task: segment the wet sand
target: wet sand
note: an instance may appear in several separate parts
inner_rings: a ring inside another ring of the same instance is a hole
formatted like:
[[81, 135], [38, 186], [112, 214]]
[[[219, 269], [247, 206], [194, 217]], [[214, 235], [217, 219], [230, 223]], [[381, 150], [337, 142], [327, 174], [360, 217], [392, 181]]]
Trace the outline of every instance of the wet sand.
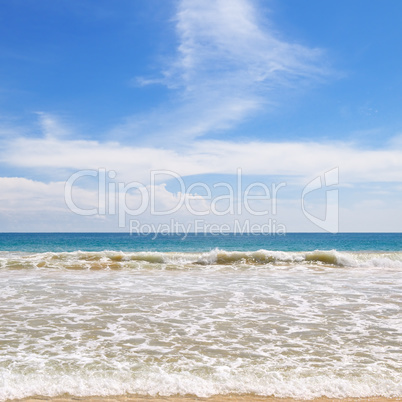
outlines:
[[36, 402], [40, 401], [63, 402], [74, 402], [78, 401], [89, 402], [91, 401], [96, 402], [189, 402], [193, 401], [208, 402], [234, 402], [238, 401], [245, 402], [305, 402], [309, 401], [320, 402], [377, 402], [398, 401], [402, 401], [402, 398], [389, 398], [381, 397], [359, 398], [341, 398], [343, 399], [321, 397], [313, 399], [300, 399], [257, 396], [251, 395], [218, 395], [207, 398], [203, 398], [194, 396], [173, 396], [165, 397], [159, 396], [155, 397], [149, 396], [128, 396], [106, 397], [74, 397], [70, 396], [60, 397], [44, 397], [38, 396], [15, 400], [12, 402]]

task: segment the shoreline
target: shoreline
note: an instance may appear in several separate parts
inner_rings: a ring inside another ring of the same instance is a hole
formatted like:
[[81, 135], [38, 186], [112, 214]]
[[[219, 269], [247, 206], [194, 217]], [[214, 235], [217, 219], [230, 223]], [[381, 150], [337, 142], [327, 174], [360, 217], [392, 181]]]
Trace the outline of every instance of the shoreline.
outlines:
[[116, 396], [89, 396], [85, 397], [71, 396], [61, 396], [55, 397], [39, 396], [35, 396], [18, 399], [7, 400], [7, 402], [36, 402], [40, 401], [63, 402], [81, 401], [90, 402], [166, 402], [188, 402], [192, 401], [209, 402], [233, 402], [237, 401], [248, 402], [375, 402], [402, 401], [402, 397], [385, 397], [379, 396], [362, 398], [364, 397], [351, 398], [353, 397], [339, 398], [320, 397], [311, 399], [303, 399], [283, 397], [251, 395], [243, 395], [229, 394], [227, 395], [216, 395], [209, 397], [199, 397], [190, 395], [186, 396], [144, 396], [138, 395]]

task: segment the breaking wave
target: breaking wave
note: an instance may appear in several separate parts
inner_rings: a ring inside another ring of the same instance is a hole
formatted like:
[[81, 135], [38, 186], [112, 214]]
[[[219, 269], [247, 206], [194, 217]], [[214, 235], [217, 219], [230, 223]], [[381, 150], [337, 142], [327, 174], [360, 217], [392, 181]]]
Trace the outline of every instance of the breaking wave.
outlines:
[[301, 252], [288, 252], [264, 250], [252, 251], [227, 251], [218, 249], [203, 253], [159, 252], [132, 252], [112, 251], [90, 252], [80, 251], [70, 252], [22, 253], [0, 252], [0, 267], [4, 269], [47, 269], [45, 268], [76, 270], [101, 270], [106, 269], [110, 270], [131, 269], [192, 269], [230, 267], [237, 269], [250, 267], [255, 268], [304, 266], [309, 267], [362, 267], [366, 268], [375, 267], [391, 269], [402, 269], [402, 252], [388, 252], [384, 253], [372, 252], [341, 252], [334, 250], [320, 250]]

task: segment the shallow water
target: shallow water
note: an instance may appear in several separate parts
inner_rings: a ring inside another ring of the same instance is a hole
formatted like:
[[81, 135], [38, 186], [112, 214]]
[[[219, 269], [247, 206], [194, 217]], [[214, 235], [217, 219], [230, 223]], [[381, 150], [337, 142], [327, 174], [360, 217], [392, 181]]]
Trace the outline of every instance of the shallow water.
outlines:
[[36, 395], [122, 395], [126, 394], [161, 395], [191, 394], [202, 396], [221, 394], [253, 394], [303, 398], [323, 396], [334, 397], [402, 396], [402, 253], [317, 251], [312, 252], [244, 251], [235, 252], [214, 250], [205, 253], [161, 252], [125, 252], [117, 251], [44, 253], [0, 252], [2, 285], [0, 299], [0, 399], [18, 398]]

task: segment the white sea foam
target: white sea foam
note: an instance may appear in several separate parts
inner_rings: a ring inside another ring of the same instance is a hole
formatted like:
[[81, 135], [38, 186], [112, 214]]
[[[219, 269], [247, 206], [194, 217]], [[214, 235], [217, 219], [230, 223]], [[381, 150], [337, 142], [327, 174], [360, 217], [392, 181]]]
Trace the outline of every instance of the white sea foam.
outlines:
[[79, 397], [92, 396], [107, 396], [131, 394], [157, 396], [187, 395], [189, 394], [204, 397], [220, 394], [255, 394], [265, 396], [288, 397], [304, 399], [310, 399], [322, 396], [333, 398], [358, 397], [362, 398], [377, 395], [388, 397], [399, 397], [402, 393], [402, 384], [399, 377], [384, 376], [385, 373], [371, 373], [357, 378], [343, 379], [328, 375], [319, 374], [306, 377], [301, 373], [289, 373], [285, 374], [236, 371], [224, 366], [212, 376], [204, 378], [187, 372], [170, 373], [157, 368], [139, 375], [133, 375], [128, 372], [111, 372], [106, 375], [97, 373], [79, 372], [72, 374], [55, 374], [55, 373], [20, 375], [1, 373], [0, 388], [0, 400], [23, 398], [38, 395], [52, 397], [67, 394]]
[[306, 252], [286, 252], [265, 250], [251, 251], [228, 251], [216, 249], [202, 253], [158, 252], [118, 252], [114, 251], [86, 252], [80, 251], [74, 252], [48, 253], [14, 253], [0, 252], [0, 267], [8, 269], [41, 268], [88, 269], [98, 270], [103, 269], [119, 269], [126, 268], [147, 269], [151, 268], [158, 269], [196, 269], [196, 266], [229, 266], [236, 267], [240, 266], [244, 268], [248, 265], [254, 267], [259, 266], [263, 267], [270, 266], [293, 266], [297, 265], [310, 266], [347, 267], [375, 267], [395, 269], [402, 269], [402, 252], [339, 252], [335, 250], [318, 250]]
[[40, 395], [55, 396], [67, 393], [78, 396], [135, 394], [152, 395], [194, 394], [200, 396], [233, 393], [251, 393], [284, 397], [309, 398], [324, 396], [333, 398], [377, 396], [402, 397], [402, 298], [401, 253], [349, 253], [333, 251], [279, 252], [264, 250], [245, 252], [214, 250], [204, 253], [118, 252], [113, 251], [58, 253], [0, 253], [2, 288], [0, 295], [0, 400]]

